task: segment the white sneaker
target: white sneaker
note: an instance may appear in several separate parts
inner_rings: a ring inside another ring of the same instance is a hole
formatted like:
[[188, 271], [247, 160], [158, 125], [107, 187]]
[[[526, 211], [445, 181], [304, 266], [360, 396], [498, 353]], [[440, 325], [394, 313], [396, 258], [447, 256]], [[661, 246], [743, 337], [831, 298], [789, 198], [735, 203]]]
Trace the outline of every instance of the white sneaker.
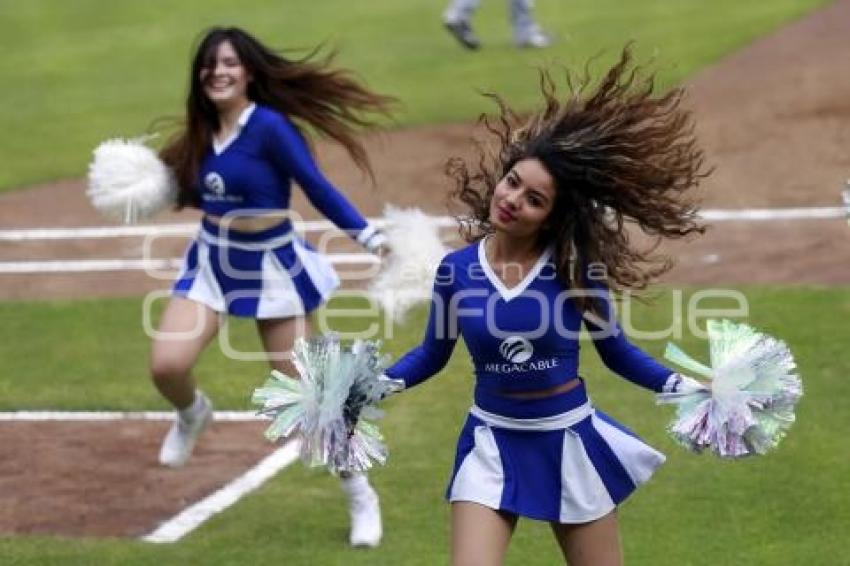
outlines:
[[370, 487], [366, 491], [350, 497], [350, 512], [351, 520], [350, 545], [357, 547], [378, 547], [382, 536], [382, 525], [378, 494]]
[[181, 413], [177, 412], [173, 423], [162, 444], [159, 456], [160, 464], [170, 467], [180, 467], [184, 465], [191, 455], [194, 447], [199, 436], [213, 419], [213, 406], [205, 394], [198, 392], [203, 406], [194, 417], [184, 417]]
[[552, 44], [552, 38], [537, 26], [532, 29], [522, 37], [518, 38], [516, 41], [517, 46], [521, 48], [546, 48]]

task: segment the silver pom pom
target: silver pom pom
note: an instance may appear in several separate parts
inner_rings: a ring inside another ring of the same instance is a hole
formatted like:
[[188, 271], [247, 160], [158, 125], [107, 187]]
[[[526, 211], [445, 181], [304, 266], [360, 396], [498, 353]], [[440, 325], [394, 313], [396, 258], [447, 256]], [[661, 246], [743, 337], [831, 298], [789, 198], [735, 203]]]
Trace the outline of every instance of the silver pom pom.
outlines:
[[262, 407], [259, 412], [274, 419], [266, 433], [268, 439], [274, 441], [296, 435], [301, 437], [301, 458], [308, 466], [326, 466], [332, 473], [365, 471], [372, 466], [373, 461], [383, 464], [387, 457], [387, 450], [377, 426], [367, 420], [380, 418], [382, 414], [374, 405], [388, 394], [398, 389], [398, 385], [381, 374], [387, 361], [378, 351], [378, 343], [357, 341], [349, 347], [343, 346], [334, 335], [307, 340], [299, 339], [294, 346], [294, 363], [300, 378], [295, 379], [274, 370], [264, 386], [255, 390], [251, 400]]
[[676, 416], [667, 428], [675, 440], [690, 450], [698, 452], [708, 449], [724, 459], [764, 454], [777, 446], [795, 420], [794, 409], [803, 392], [801, 380], [796, 373], [796, 364], [789, 349], [785, 343], [755, 330], [745, 324], [738, 324], [725, 320], [709, 320], [707, 325], [710, 345], [711, 368], [691, 358], [674, 345], [668, 344], [665, 357], [688, 370], [711, 380], [711, 388], [687, 387], [675, 392], [657, 394], [657, 402], [677, 405]]

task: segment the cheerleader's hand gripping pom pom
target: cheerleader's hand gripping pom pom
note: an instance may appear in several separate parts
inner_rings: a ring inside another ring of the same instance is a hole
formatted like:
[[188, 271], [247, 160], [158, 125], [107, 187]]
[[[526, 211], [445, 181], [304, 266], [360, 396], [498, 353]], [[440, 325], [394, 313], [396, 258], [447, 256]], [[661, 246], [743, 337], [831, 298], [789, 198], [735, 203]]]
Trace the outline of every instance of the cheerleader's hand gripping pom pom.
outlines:
[[385, 226], [383, 230], [384, 240], [380, 243], [382, 247], [391, 251], [384, 259], [382, 268], [368, 288], [368, 296], [397, 322], [401, 322], [409, 310], [417, 304], [431, 299], [432, 292], [431, 283], [434, 279], [439, 263], [449, 250], [442, 242], [439, 235], [440, 224], [438, 220], [425, 214], [422, 210], [415, 208], [402, 209], [387, 205], [384, 211]]
[[103, 142], [94, 151], [93, 159], [89, 166], [87, 195], [95, 209], [105, 216], [129, 224], [147, 219], [170, 207], [175, 203], [177, 191], [176, 182], [172, 171], [161, 161], [156, 153], [144, 143], [147, 137], [127, 140], [114, 139]]
[[381, 375], [388, 360], [379, 354], [379, 342], [356, 341], [350, 346], [343, 346], [335, 335], [296, 340], [293, 362], [299, 375], [299, 380], [274, 370], [264, 386], [255, 390], [251, 402], [262, 406], [258, 413], [269, 416], [274, 420], [264, 434], [272, 441], [297, 435], [301, 438], [300, 457], [308, 466], [326, 466], [332, 473], [364, 471], [372, 467], [373, 462], [385, 464], [388, 453], [379, 429], [371, 420], [380, 418], [383, 414], [374, 404], [399, 388], [395, 380], [388, 380]]
[[796, 364], [786, 343], [758, 332], [747, 325], [724, 320], [709, 320], [707, 324], [710, 349], [711, 368], [699, 363], [672, 344], [668, 344], [665, 358], [694, 373], [711, 379], [711, 387], [706, 387], [695, 380], [685, 377], [675, 391], [656, 395], [658, 403], [678, 405], [676, 415], [667, 430], [675, 440], [693, 452], [709, 449], [722, 458], [734, 458], [765, 453], [777, 446], [795, 420], [794, 408], [802, 394], [802, 383], [795, 372]]

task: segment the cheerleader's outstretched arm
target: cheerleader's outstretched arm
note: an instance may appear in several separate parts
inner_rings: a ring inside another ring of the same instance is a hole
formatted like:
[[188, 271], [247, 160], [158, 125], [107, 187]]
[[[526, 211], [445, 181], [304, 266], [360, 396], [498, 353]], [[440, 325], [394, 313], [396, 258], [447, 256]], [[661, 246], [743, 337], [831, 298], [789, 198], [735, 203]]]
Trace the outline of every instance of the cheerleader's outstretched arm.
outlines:
[[276, 167], [287, 174], [292, 176], [301, 187], [311, 204], [337, 226], [370, 250], [378, 248], [384, 241], [382, 233], [369, 223], [361, 214], [323, 174], [317, 165], [302, 134], [289, 120], [282, 116], [269, 127], [267, 140], [272, 159]]
[[598, 292], [596, 299], [597, 313], [585, 313], [584, 323], [603, 362], [611, 371], [636, 384], [656, 392], [676, 392], [686, 378], [660, 363], [628, 340], [615, 315], [610, 294], [607, 289], [598, 284], [592, 285]]

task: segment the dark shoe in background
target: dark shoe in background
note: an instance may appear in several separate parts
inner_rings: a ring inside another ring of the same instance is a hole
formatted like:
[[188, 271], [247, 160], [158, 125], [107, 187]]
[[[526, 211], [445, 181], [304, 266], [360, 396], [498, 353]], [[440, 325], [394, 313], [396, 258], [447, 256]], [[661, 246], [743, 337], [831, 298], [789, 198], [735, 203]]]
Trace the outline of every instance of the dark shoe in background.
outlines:
[[445, 22], [444, 25], [451, 35], [462, 45], [466, 48], [472, 50], [477, 50], [480, 46], [480, 42], [474, 33], [469, 23], [465, 21], [458, 21], [456, 22]]

